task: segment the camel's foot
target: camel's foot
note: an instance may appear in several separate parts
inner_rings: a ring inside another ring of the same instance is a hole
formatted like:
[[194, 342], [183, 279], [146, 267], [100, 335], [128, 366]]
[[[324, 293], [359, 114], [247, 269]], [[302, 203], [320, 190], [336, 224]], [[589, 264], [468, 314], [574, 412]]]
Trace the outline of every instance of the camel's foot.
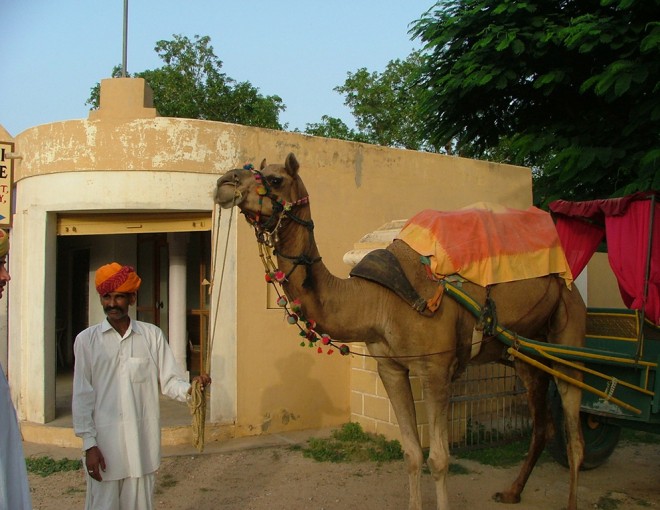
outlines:
[[493, 499], [497, 502], [508, 504], [515, 504], [520, 503], [521, 499], [520, 494], [514, 494], [510, 492], [499, 492], [493, 495]]

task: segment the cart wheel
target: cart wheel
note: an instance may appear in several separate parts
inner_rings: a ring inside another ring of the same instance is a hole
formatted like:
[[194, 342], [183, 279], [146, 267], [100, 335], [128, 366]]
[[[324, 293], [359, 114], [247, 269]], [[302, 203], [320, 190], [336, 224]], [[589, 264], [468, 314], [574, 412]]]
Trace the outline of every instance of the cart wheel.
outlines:
[[[584, 441], [584, 458], [581, 470], [589, 470], [600, 466], [610, 457], [619, 442], [621, 431], [620, 427], [599, 420], [596, 415], [582, 412], [580, 418]], [[555, 426], [555, 435], [548, 443], [546, 447], [549, 452], [556, 461], [565, 467], [569, 467], [566, 445], [567, 441], [564, 423], [564, 416], [559, 395], [555, 392], [551, 402], [552, 413]]]

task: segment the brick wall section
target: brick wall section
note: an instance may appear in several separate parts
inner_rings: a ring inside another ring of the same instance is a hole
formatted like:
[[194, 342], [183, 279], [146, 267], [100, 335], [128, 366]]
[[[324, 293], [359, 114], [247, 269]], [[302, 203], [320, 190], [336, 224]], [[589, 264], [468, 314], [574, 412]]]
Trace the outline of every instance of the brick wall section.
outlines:
[[[351, 421], [360, 424], [365, 431], [384, 435], [388, 439], [401, 439], [397, 421], [394, 411], [378, 373], [376, 361], [368, 356], [368, 352], [364, 344], [351, 344], [351, 351], [355, 354], [351, 354]], [[418, 429], [423, 447], [428, 447], [428, 422], [423, 401], [423, 389], [420, 379], [415, 376], [411, 376], [411, 383], [418, 421]]]
[[[525, 396], [512, 368], [496, 364], [469, 365], [463, 375], [451, 384], [451, 397], [448, 413], [448, 437], [450, 446], [459, 447], [474, 444], [496, 444], [500, 441], [521, 436], [531, 426]], [[384, 435], [388, 439], [402, 440], [395, 414], [378, 373], [376, 359], [370, 358], [364, 344], [351, 344], [350, 403], [351, 410], [350, 421], [359, 423], [365, 431]], [[410, 379], [416, 409], [419, 435], [423, 447], [429, 447], [429, 428], [422, 384], [419, 377], [412, 375]]]

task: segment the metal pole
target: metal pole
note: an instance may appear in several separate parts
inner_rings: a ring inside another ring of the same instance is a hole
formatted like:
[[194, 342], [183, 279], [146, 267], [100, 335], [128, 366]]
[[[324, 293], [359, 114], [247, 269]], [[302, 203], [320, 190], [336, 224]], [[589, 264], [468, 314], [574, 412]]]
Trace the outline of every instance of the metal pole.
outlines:
[[655, 192], [653, 192], [650, 197], [650, 211], [649, 226], [648, 241], [644, 280], [644, 286], [639, 331], [638, 335], [637, 356], [638, 360], [641, 356], [643, 351], [643, 344], [644, 338], [643, 331], [645, 318], [646, 304], [648, 297], [648, 291], [650, 275], [654, 227], [655, 208], [656, 198]]
[[122, 67], [121, 76], [125, 78], [127, 75], [127, 46], [128, 24], [128, 0], [124, 0], [123, 28], [123, 46], [122, 63]]

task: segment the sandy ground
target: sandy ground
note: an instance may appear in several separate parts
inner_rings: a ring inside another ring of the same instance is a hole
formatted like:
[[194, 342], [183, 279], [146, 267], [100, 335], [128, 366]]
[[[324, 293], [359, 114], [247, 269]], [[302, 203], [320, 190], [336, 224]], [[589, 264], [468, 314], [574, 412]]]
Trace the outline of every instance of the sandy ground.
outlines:
[[[302, 453], [286, 445], [266, 446], [252, 445], [228, 451], [215, 451], [211, 448], [204, 454], [170, 453], [163, 459], [156, 486], [156, 510], [288, 510], [292, 509], [329, 510], [359, 509], [364, 510], [406, 510], [408, 500], [407, 479], [403, 462], [334, 464], [317, 462], [303, 457]], [[660, 508], [660, 445], [622, 444], [606, 463], [597, 469], [582, 473], [579, 492], [579, 508], [584, 509], [618, 510]], [[534, 470], [519, 505], [508, 507], [491, 501], [492, 494], [508, 486], [515, 477], [518, 468], [493, 468], [471, 461], [452, 459], [452, 463], [457, 463], [468, 469], [468, 474], [452, 474], [447, 481], [452, 509], [476, 509], [483, 510], [513, 508], [528, 510], [564, 509], [568, 485], [568, 471], [552, 461], [544, 462]], [[64, 472], [45, 477], [29, 474], [35, 510], [63, 510], [83, 508], [85, 489], [84, 472]], [[429, 474], [423, 476], [424, 509], [435, 509], [435, 499], [433, 483]], [[27, 447], [26, 455], [43, 453]], [[67, 451], [52, 453], [57, 458]]]

